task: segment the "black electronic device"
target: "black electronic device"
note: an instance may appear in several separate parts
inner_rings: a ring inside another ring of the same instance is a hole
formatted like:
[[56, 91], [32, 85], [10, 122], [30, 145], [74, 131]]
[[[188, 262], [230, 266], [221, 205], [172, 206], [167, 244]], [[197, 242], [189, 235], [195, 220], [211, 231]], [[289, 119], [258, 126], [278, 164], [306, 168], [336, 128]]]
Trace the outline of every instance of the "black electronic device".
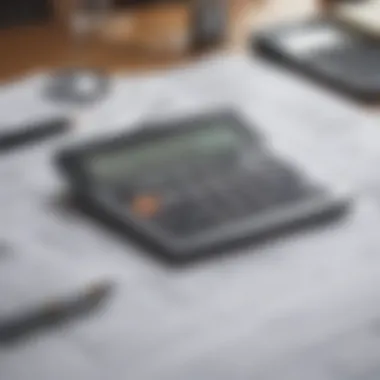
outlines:
[[38, 142], [62, 133], [68, 130], [70, 125], [70, 120], [59, 116], [59, 118], [50, 118], [46, 120], [22, 123], [16, 125], [2, 126], [0, 129], [0, 152], [7, 151], [29, 144]]
[[346, 198], [321, 188], [292, 166], [271, 154], [260, 134], [249, 129], [231, 112], [218, 112], [186, 120], [173, 121], [165, 125], [144, 127], [135, 132], [100, 141], [66, 149], [59, 155], [58, 162], [80, 200], [105, 220], [127, 233], [131, 232], [171, 259], [189, 259], [206, 252], [214, 252], [256, 238], [271, 236], [276, 232], [339, 215], [345, 210], [348, 203]]
[[371, 102], [380, 100], [380, 42], [354, 30], [335, 20], [317, 18], [289, 23], [271, 28], [253, 37], [253, 47], [266, 58], [295, 70], [361, 101]]

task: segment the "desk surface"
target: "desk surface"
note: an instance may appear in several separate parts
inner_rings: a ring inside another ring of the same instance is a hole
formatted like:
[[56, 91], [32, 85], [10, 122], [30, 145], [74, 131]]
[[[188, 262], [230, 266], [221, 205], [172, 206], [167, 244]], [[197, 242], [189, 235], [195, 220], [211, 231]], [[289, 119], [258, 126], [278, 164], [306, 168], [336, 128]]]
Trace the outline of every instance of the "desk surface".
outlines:
[[[127, 118], [131, 126], [144, 115], [154, 117], [228, 103], [257, 125], [283, 154], [309, 167], [319, 176], [336, 184], [346, 183], [355, 193], [355, 204], [349, 218], [328, 228], [265, 245], [252, 252], [248, 249], [220, 259], [182, 268], [171, 268], [153, 260], [137, 247], [130, 245], [74, 211], [62, 200], [64, 186], [51, 166], [51, 157], [57, 146], [46, 144], [5, 156], [0, 161], [0, 255], [0, 312], [2, 316], [38, 303], [42, 299], [71, 291], [91, 278], [113, 277], [119, 286], [108, 307], [86, 319], [45, 332], [19, 345], [0, 348], [0, 379], [9, 380], [130, 380], [251, 380], [368, 380], [379, 379], [380, 347], [380, 277], [379, 252], [380, 198], [379, 155], [380, 130], [377, 119], [367, 118], [355, 105], [338, 100], [334, 95], [295, 76], [285, 75], [255, 59], [224, 57], [186, 72], [175, 71], [137, 81], [126, 78], [114, 90], [114, 97], [89, 112], [82, 122], [108, 134], [108, 127]], [[0, 37], [1, 51], [10, 51], [8, 58], [4, 53], [0, 71], [3, 79], [43, 67], [56, 67], [72, 60], [65, 36], [39, 28], [5, 32]], [[29, 78], [19, 94], [17, 87], [3, 88], [0, 99], [3, 122], [19, 117], [29, 118], [29, 111], [37, 112], [35, 102], [44, 78]], [[87, 62], [117, 70], [141, 69], [139, 60], [120, 53], [105, 56], [101, 47], [96, 45]], [[273, 0], [259, 13], [262, 23], [292, 14], [289, 0]], [[306, 11], [306, 0], [298, 0], [299, 10]]]
[[[40, 26], [17, 28], [0, 32], [0, 50], [2, 57], [0, 64], [0, 80], [7, 80], [29, 72], [37, 71], [46, 68], [53, 68], [78, 63], [78, 56], [67, 32], [57, 25], [49, 25], [47, 26]], [[113, 71], [121, 71], [142, 70], [170, 66], [177, 63], [194, 59], [190, 54], [149, 54], [131, 49], [128, 44], [112, 43], [97, 38], [87, 44], [80, 55], [80, 63]], [[232, 0], [230, 38], [226, 45], [228, 49], [241, 49], [250, 31], [256, 26], [268, 21], [272, 21], [312, 10], [315, 6], [316, 0], [258, 0]], [[187, 10], [181, 6], [168, 6], [149, 10], [138, 10], [129, 15], [129, 20], [138, 25], [132, 38], [145, 43], [152, 34], [152, 20], [153, 16], [160, 24], [153, 33], [153, 35], [162, 24], [174, 28], [183, 28], [187, 19]]]
[[[347, 185], [356, 196], [352, 211], [346, 218], [328, 227], [283, 238], [258, 247], [238, 250], [224, 256], [182, 267], [170, 267], [146, 254], [144, 250], [119, 238], [90, 219], [85, 218], [65, 201], [65, 186], [50, 163], [60, 141], [52, 141], [2, 156], [0, 162], [0, 318], [34, 306], [42, 300], [71, 292], [94, 278], [110, 278], [117, 283], [117, 290], [107, 306], [83, 319], [49, 329], [15, 345], [0, 347], [0, 379], [9, 380], [195, 380], [379, 380], [380, 367], [380, 260], [379, 251], [380, 199], [379, 154], [380, 130], [377, 119], [367, 118], [356, 107], [320, 87], [245, 56], [235, 56], [228, 54], [196, 65], [189, 70], [175, 70], [140, 78], [119, 78], [106, 101], [86, 113], [70, 138], [82, 133], [109, 133], [112, 126], [134, 127], [137, 120], [152, 120], [227, 104], [260, 129], [272, 146], [289, 160], [294, 160], [320, 178], [338, 185]], [[44, 83], [44, 77], [33, 77], [20, 86], [3, 87], [0, 96], [1, 122], [30, 117], [30, 112], [47, 111], [52, 104], [37, 96]]]

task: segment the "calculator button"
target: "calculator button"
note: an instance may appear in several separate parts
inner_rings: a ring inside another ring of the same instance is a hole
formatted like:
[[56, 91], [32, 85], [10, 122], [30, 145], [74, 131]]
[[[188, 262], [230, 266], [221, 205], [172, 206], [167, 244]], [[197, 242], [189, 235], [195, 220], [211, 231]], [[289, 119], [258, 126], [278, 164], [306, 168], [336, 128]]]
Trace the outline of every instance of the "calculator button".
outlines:
[[167, 208], [155, 219], [155, 222], [163, 229], [177, 236], [186, 236], [195, 234], [205, 229], [209, 228], [212, 223], [212, 219], [210, 217], [203, 209], [199, 203], [188, 201], [184, 201]]
[[119, 202], [123, 204], [131, 204], [135, 198], [138, 193], [136, 190], [130, 187], [122, 186], [123, 187], [120, 186], [114, 190], [114, 196], [117, 200]]
[[160, 197], [153, 195], [139, 195], [134, 198], [131, 204], [131, 209], [133, 213], [139, 217], [146, 219], [147, 218], [152, 218], [157, 215], [160, 210], [161, 206], [161, 201]]
[[275, 162], [271, 161], [266, 163], [260, 167], [252, 168], [240, 174], [240, 178], [236, 178], [235, 183], [236, 188], [235, 193], [239, 194], [238, 198], [241, 202], [241, 216], [249, 214], [259, 213], [276, 208], [287, 203], [300, 200], [307, 194], [307, 187], [300, 179], [297, 172]]
[[236, 210], [237, 204], [235, 196], [235, 193], [230, 192], [222, 188], [215, 187], [208, 195], [208, 197], [204, 200], [207, 205], [207, 210], [209, 210], [210, 214], [215, 217], [216, 221], [220, 224], [222, 224], [230, 220], [236, 215]]

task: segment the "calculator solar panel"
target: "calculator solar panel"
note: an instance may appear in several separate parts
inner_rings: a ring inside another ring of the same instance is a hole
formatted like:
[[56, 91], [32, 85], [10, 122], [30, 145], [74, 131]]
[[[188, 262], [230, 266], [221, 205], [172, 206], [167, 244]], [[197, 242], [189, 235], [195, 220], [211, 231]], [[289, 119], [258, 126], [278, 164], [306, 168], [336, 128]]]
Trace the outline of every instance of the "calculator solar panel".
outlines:
[[278, 26], [262, 32], [253, 38], [254, 47], [265, 57], [296, 70], [346, 94], [361, 101], [371, 102], [380, 100], [380, 43], [336, 21], [324, 19], [312, 19], [310, 20], [300, 21]]
[[132, 232], [155, 247], [155, 250], [173, 259], [189, 259], [204, 253], [216, 251], [293, 226], [338, 215], [346, 208], [347, 199], [321, 188], [289, 164], [284, 162], [270, 153], [260, 134], [249, 130], [232, 112], [222, 112], [188, 120], [176, 121], [168, 125], [142, 128], [137, 132], [115, 138], [65, 150], [59, 157], [60, 166], [69, 179], [76, 193], [92, 208], [100, 211], [100, 216], [117, 224], [125, 233]]

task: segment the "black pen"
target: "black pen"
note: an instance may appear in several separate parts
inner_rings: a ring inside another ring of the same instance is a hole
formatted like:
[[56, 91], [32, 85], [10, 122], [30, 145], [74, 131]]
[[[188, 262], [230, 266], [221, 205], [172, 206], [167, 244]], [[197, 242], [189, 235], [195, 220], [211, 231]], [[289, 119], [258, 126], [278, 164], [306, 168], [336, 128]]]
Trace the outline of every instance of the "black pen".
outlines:
[[91, 285], [78, 294], [44, 304], [34, 310], [27, 312], [4, 321], [0, 321], [0, 344], [8, 344], [35, 333], [43, 329], [62, 324], [69, 321], [74, 318], [81, 317], [92, 311], [101, 305], [108, 297], [112, 292], [114, 288], [114, 283], [107, 281], [103, 281]]
[[6, 152], [25, 145], [39, 142], [51, 137], [59, 135], [69, 130], [71, 125], [70, 119], [66, 117], [57, 117], [55, 118], [50, 118], [46, 120], [37, 121], [23, 124], [6, 126], [2, 125], [0, 128], [0, 153], [4, 151]]

